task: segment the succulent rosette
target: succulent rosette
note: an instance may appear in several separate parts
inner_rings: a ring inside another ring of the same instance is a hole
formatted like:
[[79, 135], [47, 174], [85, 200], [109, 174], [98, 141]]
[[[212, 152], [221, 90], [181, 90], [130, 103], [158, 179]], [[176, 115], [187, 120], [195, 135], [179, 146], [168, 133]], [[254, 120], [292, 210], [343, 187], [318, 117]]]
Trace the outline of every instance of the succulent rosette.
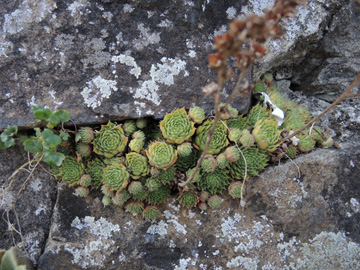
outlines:
[[129, 212], [135, 216], [141, 214], [143, 212], [144, 208], [144, 204], [143, 202], [135, 201], [133, 202], [128, 202], [125, 207], [125, 209], [128, 213]]
[[227, 159], [225, 153], [220, 153], [222, 154], [219, 154], [216, 158], [217, 163], [219, 168], [222, 169], [224, 169], [228, 167], [230, 162]]
[[192, 154], [193, 147], [192, 147], [191, 143], [187, 142], [185, 142], [177, 146], [178, 155], [179, 157], [182, 156], [180, 157], [188, 156]]
[[83, 143], [89, 144], [94, 138], [94, 132], [92, 128], [88, 127], [81, 127], [78, 131], [76, 135], [76, 141], [79, 141]]
[[145, 220], [154, 220], [159, 217], [160, 213], [160, 212], [157, 208], [156, 206], [146, 206], [142, 213], [143, 216]]
[[81, 186], [77, 187], [75, 190], [75, 194], [80, 197], [85, 197], [89, 195], [90, 191], [87, 187]]
[[146, 181], [145, 186], [147, 187], [148, 191], [153, 191], [157, 190], [164, 185], [156, 179], [152, 177], [149, 178], [147, 178]]
[[150, 171], [150, 167], [148, 163], [148, 159], [144, 156], [140, 154], [133, 152], [129, 152], [131, 153], [126, 154], [126, 166], [129, 170], [133, 179], [138, 179], [143, 176], [146, 176]]
[[196, 106], [189, 109], [189, 115], [194, 122], [198, 124], [200, 124], [204, 121], [205, 117], [205, 113], [203, 109], [197, 106]]
[[227, 124], [230, 129], [232, 128], [236, 128], [240, 130], [241, 130], [245, 129], [247, 125], [246, 126], [247, 119], [243, 115], [239, 115], [237, 118], [233, 119], [229, 119], [227, 122]]
[[211, 208], [215, 209], [219, 208], [223, 201], [223, 200], [220, 196], [216, 195], [212, 195], [208, 200], [208, 204]]
[[83, 174], [80, 179], [79, 184], [84, 187], [88, 187], [91, 186], [92, 182], [92, 179], [90, 175], [88, 174]]
[[176, 174], [176, 169], [175, 167], [171, 167], [165, 170], [161, 170], [160, 175], [159, 173], [158, 178], [162, 184], [167, 185], [171, 183], [171, 182], [175, 180]]
[[263, 108], [260, 104], [256, 104], [249, 112], [247, 118], [247, 125], [251, 127], [255, 125], [258, 120], [269, 117], [270, 113], [264, 106]]
[[235, 143], [239, 142], [240, 138], [241, 138], [242, 134], [241, 130], [237, 128], [231, 128], [229, 131], [228, 137], [231, 142], [237, 142]]
[[238, 150], [237, 146], [229, 146], [231, 147], [227, 147], [225, 151], [225, 155], [226, 159], [230, 162], [234, 162], [238, 160], [239, 159], [241, 155], [239, 149]]
[[123, 190], [128, 184], [130, 175], [129, 174], [126, 169], [124, 165], [120, 164], [115, 164], [105, 167], [104, 169], [103, 178], [103, 182], [105, 186], [113, 190]]
[[156, 190], [150, 191], [148, 194], [147, 198], [147, 202], [150, 204], [155, 205], [159, 204], [163, 202], [170, 196], [170, 192], [169, 187], [162, 185], [161, 187]]
[[133, 134], [137, 129], [137, 128], [136, 124], [134, 120], [127, 120], [124, 122], [123, 129], [128, 135], [129, 135]]
[[129, 192], [135, 200], [139, 200], [140, 201], [145, 199], [147, 195], [145, 188], [140, 181], [132, 181], [128, 187], [128, 190]]
[[221, 109], [225, 111], [220, 114], [220, 118], [223, 120], [227, 120], [231, 118], [236, 118], [238, 115], [238, 110], [229, 105], [225, 108], [226, 103], [221, 103], [220, 106]]
[[[209, 149], [207, 153], [212, 155], [213, 154], [217, 154], [229, 144], [229, 142], [227, 138], [227, 130], [226, 126], [222, 123], [218, 123], [216, 126], [213, 136], [210, 143]], [[207, 135], [213, 124], [213, 120], [211, 121], [205, 121], [202, 125], [197, 128], [196, 133], [195, 142], [194, 146], [198, 149], [202, 151], [204, 150], [206, 143]]]
[[234, 181], [236, 182], [232, 182], [228, 187], [228, 192], [231, 197], [235, 199], [236, 198], [241, 198], [242, 190], [242, 183], [239, 181]]
[[95, 134], [95, 138], [93, 142], [94, 147], [93, 151], [98, 154], [109, 158], [114, 156], [124, 151], [128, 141], [128, 137], [125, 137], [123, 129], [121, 127], [109, 122], [106, 126], [102, 124], [101, 130]]
[[145, 118], [139, 118], [141, 119], [137, 119], [136, 124], [137, 128], [142, 129], [144, 129], [147, 125], [147, 119]]
[[166, 169], [170, 167], [176, 162], [177, 158], [177, 150], [174, 149], [173, 146], [165, 142], [157, 141], [155, 142], [151, 142], [148, 149], [146, 150], [146, 154], [149, 160], [150, 165], [160, 169]]
[[86, 170], [86, 173], [90, 175], [92, 180], [91, 185], [92, 188], [98, 188], [102, 185], [103, 173], [103, 168], [107, 167], [106, 166], [100, 159], [96, 159], [89, 162], [88, 162]]
[[178, 200], [181, 205], [189, 209], [196, 206], [199, 200], [199, 196], [198, 196], [197, 192], [193, 191], [185, 191], [179, 196]]
[[[241, 151], [245, 157], [246, 161], [246, 165], [247, 176], [257, 176], [259, 172], [265, 168], [270, 158], [266, 151], [253, 146], [248, 148], [240, 147]], [[229, 167], [231, 176], [236, 179], [243, 179], [245, 176], [245, 163], [244, 159], [242, 155], [240, 155], [240, 159], [235, 162], [230, 163]]]
[[66, 157], [62, 163], [61, 167], [60, 168], [60, 174], [63, 182], [68, 183], [66, 184], [74, 185], [78, 183], [80, 181], [81, 177], [85, 171], [85, 167], [82, 163], [78, 163], [76, 159], [72, 157]]
[[252, 132], [252, 134], [254, 137], [255, 141], [260, 149], [267, 150], [265, 151], [271, 152], [275, 151], [279, 145], [280, 134], [281, 132], [278, 128], [278, 122], [273, 120], [274, 119], [264, 120], [266, 119], [262, 119], [257, 122], [256, 123], [254, 128]]
[[299, 137], [299, 141], [297, 146], [300, 151], [303, 152], [308, 152], [314, 149], [315, 145], [315, 140], [312, 139], [311, 136], [305, 135], [300, 135]]
[[260, 92], [265, 92], [266, 90], [266, 86], [264, 82], [262, 81], [257, 81], [255, 84], [255, 86], [253, 90], [253, 92], [257, 93]]
[[176, 163], [175, 164], [176, 168], [181, 171], [183, 172], [189, 169], [190, 168], [195, 166], [199, 155], [199, 151], [195, 149], [194, 148], [191, 152], [191, 154], [186, 156], [182, 156], [178, 154], [178, 158]]
[[160, 121], [160, 128], [162, 132], [163, 137], [172, 143], [180, 144], [188, 140], [192, 137], [196, 130], [194, 126], [194, 122], [190, 121], [189, 117], [186, 112], [184, 107], [180, 109], [177, 109], [170, 113], [167, 113], [162, 121]]
[[82, 158], [86, 158], [90, 157], [91, 153], [92, 153], [92, 149], [90, 145], [88, 144], [82, 143], [78, 143], [76, 146], [76, 151]]
[[231, 179], [226, 170], [221, 169], [217, 169], [213, 172], [209, 172], [202, 175], [199, 183], [199, 187], [203, 190], [207, 191], [211, 194], [221, 193], [225, 190], [227, 185], [230, 183]]
[[294, 131], [299, 129], [303, 127], [306, 123], [307, 122], [306, 118], [296, 106], [295, 108], [289, 109], [285, 118], [282, 127], [283, 127], [289, 131], [292, 130]]
[[127, 190], [120, 190], [122, 191], [117, 191], [114, 197], [112, 197], [112, 203], [119, 206], [123, 206], [131, 197], [131, 196]]

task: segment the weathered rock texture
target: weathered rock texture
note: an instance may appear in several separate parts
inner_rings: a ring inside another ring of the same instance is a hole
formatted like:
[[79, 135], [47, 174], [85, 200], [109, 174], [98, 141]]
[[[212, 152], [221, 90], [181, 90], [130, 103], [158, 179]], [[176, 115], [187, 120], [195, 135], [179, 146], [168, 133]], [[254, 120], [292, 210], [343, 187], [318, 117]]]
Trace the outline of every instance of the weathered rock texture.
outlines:
[[75, 197], [72, 189], [64, 185], [60, 185], [49, 237], [44, 254], [40, 257], [39, 269], [66, 269], [314, 269], [358, 269], [360, 265], [360, 184], [358, 174], [360, 167], [360, 145], [343, 144], [341, 149], [318, 150], [294, 160], [297, 165], [289, 161], [281, 165], [268, 168], [259, 176], [248, 181], [246, 188], [246, 207], [242, 210], [237, 202], [224, 194], [224, 202], [220, 210], [208, 210], [205, 214], [196, 209], [187, 211], [171, 200], [162, 208], [163, 214], [162, 218], [155, 222], [146, 222], [139, 218], [135, 218], [116, 207], [103, 207], [100, 202], [101, 194], [94, 192], [87, 199]]
[[[15, 124], [21, 126], [29, 125], [32, 121], [30, 105], [36, 104], [55, 109], [69, 109], [77, 124], [105, 122], [109, 119], [116, 120], [149, 116], [160, 118], [177, 107], [198, 105], [210, 112], [213, 100], [202, 95], [201, 88], [216, 79], [216, 73], [208, 68], [207, 56], [211, 51], [213, 37], [219, 33], [224, 32], [228, 19], [225, 11], [230, 7], [225, 3], [214, 1], [152, 1], [148, 3], [144, 1], [82, 1], [25, 0], [16, 2], [1, 1], [0, 6], [1, 29], [0, 34], [0, 85], [0, 111], [3, 116], [0, 121], [0, 129]], [[240, 111], [246, 112], [249, 105], [249, 96], [235, 102]], [[233, 6], [240, 10], [245, 1], [239, 1]], [[225, 92], [230, 93], [231, 84]]]
[[15, 171], [28, 161], [26, 153], [18, 146], [9, 149], [5, 152], [1, 152], [0, 173], [0, 209], [2, 217], [0, 221], [0, 249], [7, 249], [15, 244], [19, 244], [30, 258], [36, 262], [42, 253], [49, 233], [50, 222], [56, 197], [56, 182], [53, 176], [38, 167], [29, 179], [28, 166], [26, 166], [14, 177], [10, 187], [10, 181], [8, 180]]

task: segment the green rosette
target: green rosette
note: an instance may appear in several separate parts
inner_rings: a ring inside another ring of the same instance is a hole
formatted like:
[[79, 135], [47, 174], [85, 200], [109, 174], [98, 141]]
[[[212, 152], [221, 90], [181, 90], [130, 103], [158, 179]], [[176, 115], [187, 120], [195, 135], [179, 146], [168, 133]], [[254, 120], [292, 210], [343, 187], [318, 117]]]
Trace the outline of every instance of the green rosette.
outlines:
[[167, 185], [168, 185], [173, 181], [175, 180], [176, 174], [176, 169], [175, 167], [171, 167], [165, 170], [162, 170], [158, 176], [158, 178], [162, 184]]
[[197, 193], [198, 192], [192, 191], [185, 191], [179, 196], [178, 200], [181, 205], [189, 209], [196, 206], [199, 201], [199, 197]]
[[98, 154], [109, 158], [114, 156], [124, 151], [128, 141], [128, 137], [125, 137], [123, 129], [121, 127], [109, 122], [106, 126], [102, 124], [101, 130], [95, 134], [95, 138], [93, 142], [94, 147], [93, 151]]
[[174, 149], [173, 146], [165, 142], [157, 141], [155, 142], [151, 142], [148, 149], [146, 150], [146, 154], [149, 160], [150, 165], [157, 168], [162, 169], [166, 169], [170, 167], [176, 162], [177, 158], [177, 150]]
[[196, 106], [189, 109], [189, 115], [194, 122], [198, 124], [200, 124], [204, 121], [205, 117], [205, 113], [203, 109], [197, 106]]
[[266, 119], [262, 119], [257, 122], [256, 123], [254, 128], [252, 132], [252, 134], [258, 147], [269, 152], [274, 152], [277, 148], [279, 145], [280, 134], [281, 132], [278, 128], [278, 122], [273, 120], [274, 119], [264, 120]]
[[81, 177], [85, 171], [85, 167], [82, 163], [78, 163], [76, 159], [72, 157], [66, 157], [62, 164], [60, 168], [60, 175], [62, 179], [62, 181], [70, 185], [74, 185], [78, 183], [79, 182]]
[[215, 171], [213, 172], [204, 173], [201, 177], [199, 184], [200, 189], [203, 190], [207, 191], [211, 194], [222, 193], [226, 188], [229, 183], [230, 183], [231, 179], [229, 175], [227, 170], [219, 169], [215, 169]]
[[[207, 153], [208, 154], [217, 154], [229, 144], [229, 142], [227, 138], [227, 129], [225, 125], [223, 123], [219, 122], [216, 126], [213, 136], [210, 143], [209, 149]], [[213, 121], [215, 120], [209, 121], [210, 120], [206, 121], [203, 124], [197, 128], [196, 133], [195, 142], [194, 146], [198, 149], [202, 151], [204, 150], [206, 143], [207, 135], [212, 126], [214, 122]]]
[[[247, 165], [247, 176], [257, 176], [259, 172], [265, 168], [270, 158], [265, 150], [260, 149], [254, 146], [248, 148], [240, 147], [241, 151], [245, 157]], [[229, 164], [230, 172], [231, 176], [236, 179], [243, 179], [245, 176], [245, 163], [244, 159], [242, 155], [240, 155], [240, 158], [236, 161]]]
[[180, 144], [188, 140], [192, 137], [196, 130], [194, 126], [194, 122], [190, 121], [189, 117], [186, 112], [184, 107], [180, 109], [177, 109], [170, 113], [167, 113], [162, 121], [160, 121], [160, 128], [162, 132], [163, 137], [172, 143]]
[[255, 125], [258, 120], [263, 119], [269, 117], [270, 113], [267, 109], [259, 104], [257, 104], [249, 111], [246, 124], [251, 127]]
[[120, 164], [115, 164], [105, 167], [104, 169], [103, 180], [104, 185], [109, 188], [113, 190], [123, 190], [128, 184], [130, 175], [129, 174], [126, 169], [124, 165]]
[[162, 186], [156, 190], [150, 191], [148, 194], [147, 198], [147, 202], [150, 204], [155, 205], [159, 204], [163, 202], [170, 196], [170, 192], [169, 187], [165, 186]]
[[247, 125], [247, 123], [246, 125], [247, 120], [243, 115], [239, 115], [237, 118], [233, 119], [229, 119], [227, 122], [227, 124], [230, 129], [235, 128], [239, 129], [240, 130], [246, 129]]
[[133, 179], [138, 179], [143, 176], [146, 176], [150, 171], [150, 167], [148, 163], [148, 159], [144, 156], [140, 154], [133, 152], [126, 154], [126, 166], [129, 170]]
[[106, 166], [101, 160], [97, 159], [94, 160], [87, 163], [86, 173], [90, 175], [92, 179], [91, 186], [91, 187], [96, 189], [101, 187], [102, 183], [103, 175], [103, 168], [107, 167]]

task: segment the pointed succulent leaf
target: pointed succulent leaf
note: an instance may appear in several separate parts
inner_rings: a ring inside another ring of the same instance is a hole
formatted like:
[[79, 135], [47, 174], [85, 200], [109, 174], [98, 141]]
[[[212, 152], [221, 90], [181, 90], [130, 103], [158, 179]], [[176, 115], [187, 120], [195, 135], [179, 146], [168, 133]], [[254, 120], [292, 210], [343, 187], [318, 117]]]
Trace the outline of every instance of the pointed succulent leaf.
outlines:
[[241, 115], [234, 119], [229, 119], [227, 122], [227, 124], [230, 129], [232, 128], [236, 128], [240, 130], [242, 130], [246, 128], [246, 123], [247, 119]]
[[103, 184], [113, 190], [122, 190], [127, 187], [129, 180], [130, 175], [129, 174], [126, 169], [124, 165], [120, 164], [113, 164], [103, 169], [104, 173], [103, 174]]
[[129, 212], [135, 216], [141, 214], [143, 212], [144, 208], [144, 203], [142, 202], [137, 201], [133, 202], [130, 202], [126, 204], [125, 208], [127, 212]]
[[146, 176], [150, 171], [150, 167], [148, 163], [148, 159], [144, 156], [140, 154], [133, 152], [126, 154], [126, 166], [129, 170], [133, 179], [138, 179], [143, 176]]
[[236, 182], [232, 182], [228, 187], [228, 192], [231, 197], [235, 199], [236, 198], [241, 198], [242, 190], [242, 182], [238, 181], [234, 181]]
[[151, 142], [149, 147], [147, 151], [146, 149], [146, 154], [149, 160], [150, 165], [156, 167], [160, 169], [166, 169], [170, 167], [176, 162], [177, 158], [177, 150], [174, 149], [172, 145], [167, 144], [166, 142], [157, 141], [155, 142]]
[[251, 127], [255, 125], [255, 123], [261, 119], [266, 118], [270, 115], [270, 112], [264, 107], [263, 107], [259, 104], [257, 104], [249, 111], [246, 124]]
[[125, 137], [123, 129], [120, 127], [110, 122], [105, 126], [104, 124], [99, 132], [95, 134], [95, 138], [93, 142], [94, 148], [94, 152], [100, 155], [107, 157], [112, 157], [124, 151], [128, 141], [128, 137]]
[[175, 180], [176, 174], [176, 169], [175, 167], [171, 167], [165, 170], [161, 170], [160, 175], [159, 173], [158, 178], [162, 184], [167, 185], [171, 183], [171, 182]]
[[223, 200], [220, 196], [216, 195], [212, 195], [208, 200], [208, 204], [211, 208], [215, 209], [219, 208], [223, 201]]
[[[208, 152], [208, 154], [217, 154], [229, 144], [229, 142], [227, 138], [227, 131], [226, 126], [222, 123], [218, 123], [216, 126], [213, 136], [211, 140]], [[195, 144], [194, 146], [198, 148], [200, 151], [204, 150], [206, 143], [207, 135], [212, 126], [214, 121], [210, 121], [205, 121], [202, 125], [198, 127], [196, 131]]]
[[226, 108], [225, 105], [226, 105], [225, 103], [221, 103], [220, 105], [220, 109], [223, 111], [220, 115], [220, 118], [223, 120], [227, 120], [231, 118], [236, 118], [238, 115], [238, 110], [229, 105], [228, 104]]
[[129, 148], [134, 152], [139, 153], [143, 150], [144, 144], [144, 140], [138, 139], [132, 139], [129, 144]]
[[124, 123], [123, 128], [126, 134], [130, 135], [134, 133], [137, 129], [137, 128], [136, 124], [134, 120], [126, 120]]
[[190, 139], [195, 132], [196, 128], [194, 127], [194, 123], [190, 120], [184, 108], [180, 108], [182, 109], [177, 109], [170, 113], [167, 113], [163, 120], [160, 123], [160, 128], [162, 132], [163, 137], [173, 143], [180, 144]]

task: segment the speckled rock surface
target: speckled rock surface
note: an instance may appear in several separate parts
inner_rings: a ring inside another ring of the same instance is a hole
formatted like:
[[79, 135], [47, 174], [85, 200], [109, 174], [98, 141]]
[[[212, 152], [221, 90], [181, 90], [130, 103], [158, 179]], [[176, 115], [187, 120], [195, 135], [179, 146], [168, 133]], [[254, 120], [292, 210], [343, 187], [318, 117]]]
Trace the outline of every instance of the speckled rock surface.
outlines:
[[321, 149], [293, 160], [297, 165], [289, 161], [281, 165], [268, 168], [258, 177], [249, 180], [246, 189], [246, 208], [241, 210], [238, 203], [224, 194], [224, 202], [221, 209], [208, 211], [203, 213], [196, 209], [188, 211], [180, 207], [172, 199], [162, 209], [163, 216], [157, 222], [146, 222], [139, 218], [135, 218], [116, 207], [103, 207], [100, 202], [100, 194], [96, 192], [86, 199], [75, 197], [72, 189], [64, 185], [59, 185], [57, 201], [49, 238], [43, 255], [41, 256], [38, 269], [62, 269], [270, 269], [346, 269], [358, 269], [360, 265], [360, 183], [358, 175], [360, 167], [360, 145], [343, 144], [341, 149]]
[[[239, 1], [235, 4], [226, 2], [210, 1], [143, 1], [83, 1], [25, 0], [21, 1], [1, 1], [0, 6], [0, 59], [1, 86], [0, 91], [0, 130], [10, 125], [28, 126], [33, 120], [31, 114], [31, 105], [37, 104], [54, 109], [68, 109], [77, 124], [105, 122], [109, 119], [116, 120], [146, 116], [162, 117], [176, 107], [199, 105], [209, 112], [212, 108], [212, 99], [203, 96], [200, 88], [217, 79], [216, 73], [208, 67], [207, 55], [212, 52], [212, 41], [214, 36], [222, 33], [229, 21], [226, 11], [233, 5], [238, 11], [246, 1]], [[243, 112], [248, 109], [250, 97], [236, 100], [234, 104]], [[232, 89], [233, 84], [229, 83], [225, 95]]]
[[19, 146], [15, 146], [5, 151], [1, 151], [0, 174], [0, 210], [1, 214], [0, 225], [0, 249], [7, 249], [15, 244], [19, 244], [30, 258], [34, 261], [37, 261], [42, 252], [49, 233], [51, 218], [56, 197], [56, 182], [54, 177], [41, 169], [36, 170], [32, 176], [26, 181], [29, 175], [25, 170], [29, 168], [26, 167], [16, 175], [10, 189], [8, 180], [12, 173], [27, 161], [27, 155]]

